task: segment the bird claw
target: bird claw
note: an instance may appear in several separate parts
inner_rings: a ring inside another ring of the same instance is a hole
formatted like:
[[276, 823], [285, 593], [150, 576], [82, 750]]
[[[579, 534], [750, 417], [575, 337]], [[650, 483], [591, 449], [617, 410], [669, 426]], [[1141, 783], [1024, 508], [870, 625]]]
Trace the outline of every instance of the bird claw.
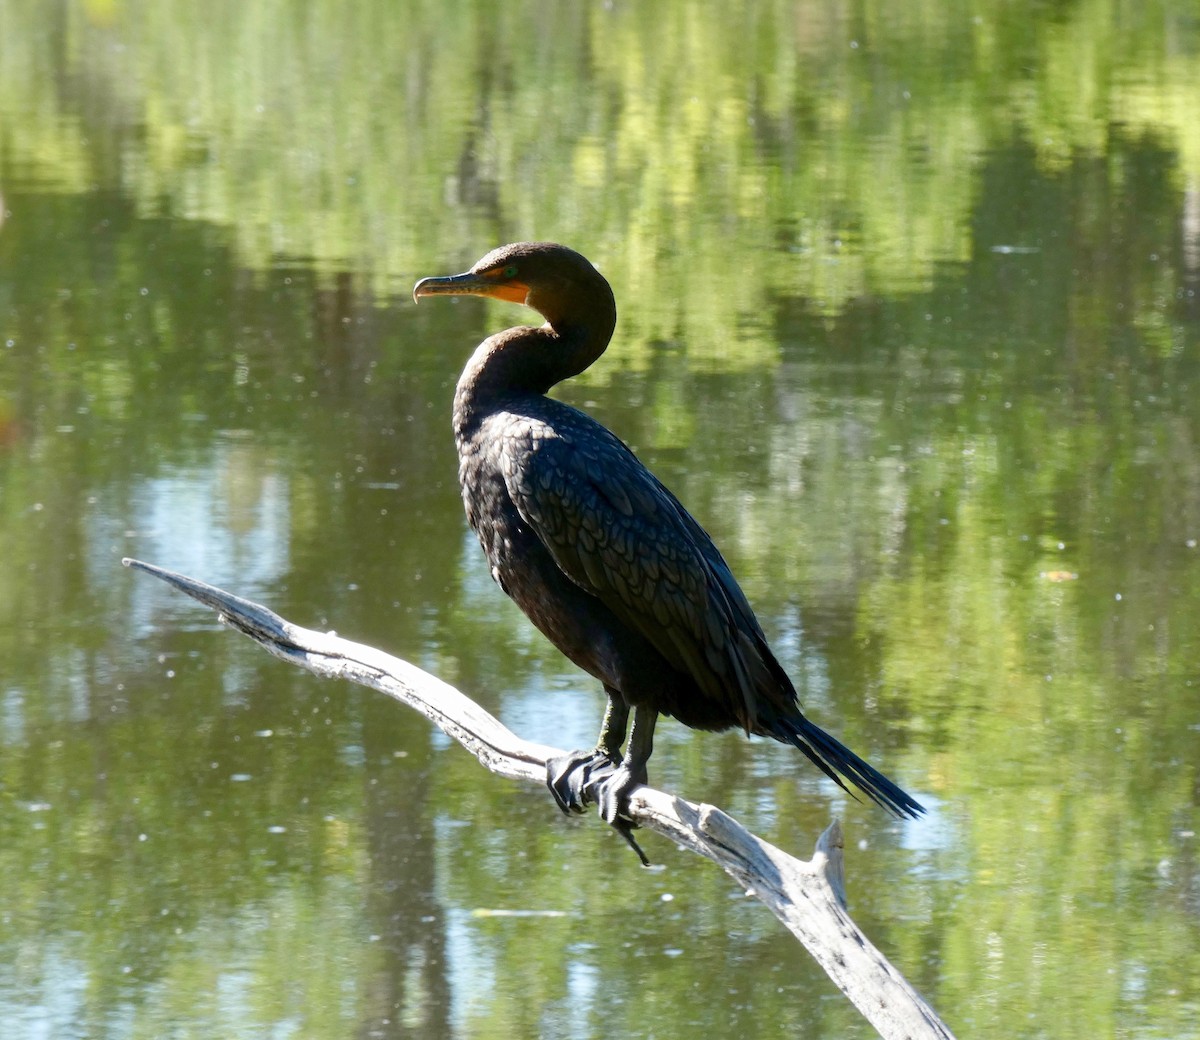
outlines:
[[591, 802], [596, 801], [602, 818], [614, 828], [637, 855], [643, 866], [652, 865], [631, 832], [638, 826], [628, 816], [629, 793], [645, 782], [645, 778], [634, 775], [623, 761], [597, 749], [590, 751], [578, 751], [548, 760], [546, 764], [548, 787], [560, 809], [567, 815], [584, 813]]
[[595, 782], [594, 790], [600, 816], [615, 829], [636, 853], [644, 867], [652, 865], [631, 832], [638, 826], [629, 815], [629, 801], [632, 791], [646, 782], [645, 770], [633, 771], [626, 760]]
[[634, 837], [632, 832], [638, 825], [627, 819], [619, 817], [611, 824], [632, 849], [639, 858], [643, 867], [651, 867], [651, 863]]
[[567, 815], [584, 813], [587, 807], [593, 800], [593, 788], [616, 772], [622, 759], [599, 749], [588, 751], [577, 751], [547, 760], [546, 765], [547, 786], [562, 812]]
[[632, 822], [629, 812], [629, 799], [633, 790], [645, 783], [646, 777], [636, 775], [629, 767], [627, 762], [622, 762], [603, 776], [596, 779], [594, 785], [594, 791], [600, 814], [605, 821], [614, 826], [621, 820]]

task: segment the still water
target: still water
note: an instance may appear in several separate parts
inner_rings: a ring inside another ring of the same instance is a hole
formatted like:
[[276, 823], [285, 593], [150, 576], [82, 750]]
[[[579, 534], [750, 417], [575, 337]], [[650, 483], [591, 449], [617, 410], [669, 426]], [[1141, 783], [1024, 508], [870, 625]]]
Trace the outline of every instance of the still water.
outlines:
[[496, 780], [421, 719], [378, 696], [295, 672], [218, 626], [208, 613], [118, 561], [135, 555], [258, 599], [294, 620], [388, 648], [460, 686], [526, 737], [569, 747], [595, 738], [601, 693], [546, 645], [493, 585], [459, 505], [448, 413], [456, 373], [480, 337], [525, 318], [516, 307], [407, 298], [417, 277], [460, 270], [496, 243], [523, 238], [561, 239], [589, 255], [612, 280], [621, 313], [615, 343], [595, 369], [557, 391], [627, 439], [716, 536], [813, 716], [932, 808], [928, 818], [902, 825], [841, 795], [787, 748], [663, 724], [651, 771], [655, 785], [722, 806], [801, 857], [833, 815], [844, 819], [851, 912], [961, 1037], [1200, 1037], [1200, 25], [1193, 0], [885, 4], [219, 3], [0, 0], [0, 1004], [3, 1038], [338, 1037], [867, 1036], [869, 1029], [769, 914], [712, 867], [648, 835], [649, 872], [596, 820], [565, 821], [544, 792]]

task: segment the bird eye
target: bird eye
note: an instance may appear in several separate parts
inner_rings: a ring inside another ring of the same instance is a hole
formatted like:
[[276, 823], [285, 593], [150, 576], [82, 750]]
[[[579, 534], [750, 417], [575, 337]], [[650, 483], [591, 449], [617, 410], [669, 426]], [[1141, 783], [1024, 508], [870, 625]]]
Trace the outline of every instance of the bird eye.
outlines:
[[516, 277], [518, 270], [515, 265], [508, 265], [503, 271], [503, 277], [510, 279]]

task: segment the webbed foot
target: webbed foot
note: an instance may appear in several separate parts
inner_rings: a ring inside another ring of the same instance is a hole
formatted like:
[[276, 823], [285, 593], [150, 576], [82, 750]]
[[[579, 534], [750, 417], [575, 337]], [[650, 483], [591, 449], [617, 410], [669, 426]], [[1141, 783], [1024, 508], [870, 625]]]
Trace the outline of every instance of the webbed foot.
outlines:
[[640, 768], [631, 768], [629, 761], [623, 761], [605, 775], [595, 780], [595, 795], [601, 817], [607, 822], [616, 826], [619, 820], [630, 821], [629, 810], [629, 799], [632, 792], [647, 782], [647, 772], [644, 766]]
[[632, 834], [636, 826], [628, 817], [628, 799], [631, 791], [645, 782], [645, 777], [638, 779], [620, 759], [598, 749], [588, 751], [577, 751], [546, 761], [547, 786], [564, 814], [582, 814], [593, 800], [598, 801], [601, 816], [617, 831], [638, 856], [643, 866], [650, 866], [650, 862]]
[[556, 802], [564, 814], [582, 814], [593, 799], [589, 788], [615, 773], [621, 762], [619, 754], [614, 756], [599, 749], [593, 749], [588, 751], [574, 751], [566, 755], [549, 759], [546, 763], [547, 785]]
[[632, 833], [637, 826], [629, 816], [629, 799], [632, 792], [646, 783], [647, 775], [644, 767], [631, 769], [628, 761], [624, 761], [607, 775], [596, 782], [595, 790], [600, 816], [620, 834], [638, 856], [643, 866], [647, 867], [651, 865]]

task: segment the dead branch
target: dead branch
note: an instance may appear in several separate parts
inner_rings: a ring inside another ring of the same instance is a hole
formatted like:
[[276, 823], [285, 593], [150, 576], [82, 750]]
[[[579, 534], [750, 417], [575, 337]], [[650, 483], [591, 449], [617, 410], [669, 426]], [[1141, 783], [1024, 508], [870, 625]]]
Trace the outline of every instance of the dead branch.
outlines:
[[[842, 831], [836, 819], [819, 838], [812, 861], [801, 861], [757, 837], [719, 809], [642, 786], [631, 797], [630, 812], [636, 823], [714, 861], [779, 917], [885, 1040], [953, 1040], [952, 1034], [909, 983], [867, 939], [844, 908]], [[464, 694], [414, 665], [365, 645], [293, 625], [266, 608], [189, 577], [129, 558], [122, 563], [155, 576], [215, 610], [226, 624], [241, 631], [276, 656], [322, 676], [350, 680], [386, 694], [420, 712], [476, 756], [487, 769], [502, 776], [545, 784], [545, 759], [564, 754], [561, 750], [521, 739]]]

